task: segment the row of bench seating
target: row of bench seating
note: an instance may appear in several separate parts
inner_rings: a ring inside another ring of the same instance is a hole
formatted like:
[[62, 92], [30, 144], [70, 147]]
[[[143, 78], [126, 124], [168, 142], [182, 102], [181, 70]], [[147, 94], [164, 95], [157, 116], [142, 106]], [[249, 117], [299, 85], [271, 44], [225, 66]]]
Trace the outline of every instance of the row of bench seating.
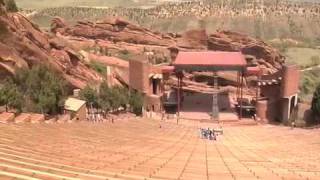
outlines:
[[154, 179], [269, 179], [318, 179], [320, 175], [320, 147], [318, 141], [320, 137], [319, 131], [313, 130], [290, 130], [289, 128], [265, 125], [251, 126], [242, 125], [224, 127], [224, 132], [215, 142], [199, 138], [198, 128], [217, 126], [211, 123], [195, 121], [180, 121], [178, 126], [174, 120], [163, 121], [135, 119], [128, 118], [111, 123], [90, 123], [86, 122], [59, 124], [29, 124], [0, 125], [0, 179], [71, 179]]

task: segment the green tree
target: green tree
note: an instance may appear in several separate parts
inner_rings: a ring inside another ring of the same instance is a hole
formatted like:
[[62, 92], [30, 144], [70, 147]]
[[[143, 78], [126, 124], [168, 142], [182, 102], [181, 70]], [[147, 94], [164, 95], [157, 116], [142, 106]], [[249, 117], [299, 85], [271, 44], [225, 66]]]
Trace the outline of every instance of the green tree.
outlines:
[[111, 110], [115, 111], [122, 106], [125, 110], [127, 106], [129, 104], [133, 113], [138, 114], [136, 115], [141, 115], [142, 111], [143, 101], [143, 97], [141, 93], [138, 92], [132, 91], [129, 96], [129, 92], [128, 88], [124, 87], [117, 86], [113, 87], [109, 87], [107, 83], [103, 82], [100, 86], [99, 90], [98, 92], [88, 86], [82, 90], [81, 89], [80, 95], [81, 99], [93, 104], [95, 108], [101, 109], [105, 112], [109, 112]]
[[22, 69], [18, 70], [13, 78], [8, 80], [10, 83], [10, 88], [15, 90], [17, 94], [11, 93], [8, 95], [12, 98], [8, 100], [8, 104], [14, 104], [16, 109], [23, 109], [19, 107], [22, 103], [18, 102], [20, 101], [13, 98], [16, 97], [22, 97], [19, 99], [25, 99], [27, 103], [24, 103], [24, 109], [30, 112], [43, 113], [54, 114], [59, 112], [59, 106], [64, 99], [67, 95], [69, 90], [68, 85], [63, 79], [61, 75], [47, 67], [42, 65], [38, 66], [35, 66], [30, 69]]
[[105, 105], [105, 108], [102, 109], [109, 108], [115, 110], [120, 107], [124, 107], [125, 108], [128, 103], [128, 95], [127, 97], [128, 91], [124, 88], [116, 86], [111, 88], [108, 87], [107, 83], [103, 82], [100, 87], [99, 94], [100, 103], [101, 105]]
[[87, 105], [92, 105], [92, 106], [97, 108], [99, 103], [98, 100], [98, 95], [97, 91], [89, 86], [86, 86], [85, 88], [80, 91], [80, 99], [85, 100], [87, 103]]
[[119, 107], [122, 106], [120, 107], [126, 108], [126, 105], [129, 104], [129, 92], [127, 88], [125, 87], [123, 87], [117, 86], [113, 88], [113, 90], [117, 98], [116, 101], [117, 99]]
[[312, 106], [311, 108], [314, 113], [318, 116], [320, 116], [320, 85], [318, 85], [314, 93], [312, 102]]
[[8, 111], [8, 108], [12, 108], [17, 109], [18, 112], [21, 112], [24, 103], [23, 100], [24, 98], [22, 94], [19, 90], [17, 86], [12, 80], [13, 79], [10, 79], [6, 80], [2, 87], [0, 89], [0, 105], [5, 105], [6, 107], [6, 111]]
[[39, 65], [41, 66], [34, 66], [31, 70], [27, 70], [27, 72], [22, 71], [18, 72], [15, 81], [20, 85], [21, 89], [25, 91], [27, 95], [36, 105], [35, 107], [31, 107], [31, 110], [40, 113], [46, 113], [53, 114], [58, 112], [59, 108], [59, 102], [63, 100], [67, 96], [68, 92], [68, 86], [61, 76], [61, 75], [45, 66]]
[[9, 12], [18, 12], [19, 11], [17, 6], [15, 0], [6, 0], [4, 1], [6, 6], [6, 10]]
[[113, 109], [112, 104], [113, 106], [112, 97], [113, 99], [112, 95], [111, 90], [108, 86], [106, 82], [104, 82], [100, 85], [99, 94], [99, 106], [106, 112], [107, 112], [112, 109]]
[[143, 95], [140, 93], [136, 91], [132, 91], [130, 94], [130, 96], [129, 103], [133, 113], [137, 115], [141, 115], [142, 114], [143, 100]]

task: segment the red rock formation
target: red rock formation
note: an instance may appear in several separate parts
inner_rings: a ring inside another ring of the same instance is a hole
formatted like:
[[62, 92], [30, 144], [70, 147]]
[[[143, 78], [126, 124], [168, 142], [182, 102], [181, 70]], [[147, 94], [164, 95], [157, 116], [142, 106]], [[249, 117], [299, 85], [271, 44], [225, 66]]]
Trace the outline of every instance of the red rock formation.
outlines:
[[[181, 34], [163, 34], [146, 29], [119, 18], [113, 19], [107, 19], [96, 22], [79, 22], [73, 26], [69, 26], [62, 18], [54, 18], [51, 31], [57, 35], [54, 35], [45, 33], [29, 20], [19, 13], [7, 13], [0, 3], [0, 76], [4, 72], [9, 74], [13, 74], [17, 68], [28, 67], [42, 63], [50, 66], [58, 71], [73, 85], [80, 88], [84, 87], [89, 82], [101, 82], [101, 76], [92, 70], [81, 61], [76, 51], [89, 45], [89, 47], [96, 46], [107, 48], [122, 49], [131, 50], [135, 53], [143, 53], [144, 47], [161, 48], [168, 51], [169, 47], [177, 47], [180, 51], [189, 50], [212, 50], [235, 51], [241, 51], [245, 54], [253, 55], [258, 59], [258, 63], [268, 68], [273, 70], [280, 67], [283, 61], [283, 57], [275, 49], [260, 41], [241, 34], [225, 31], [215, 33], [209, 35], [204, 31], [192, 31]], [[106, 62], [106, 58], [95, 57], [94, 59]], [[79, 47], [75, 51], [74, 47]], [[91, 54], [90, 58], [94, 57]]]
[[52, 32], [58, 32], [63, 35], [69, 36], [82, 37], [90, 39], [94, 39], [107, 40], [115, 42], [126, 42], [136, 44], [154, 45], [163, 46], [168, 46], [174, 42], [173, 38], [160, 34], [156, 34], [147, 29], [138, 26], [119, 18], [113, 19], [107, 19], [100, 21], [96, 22], [82, 21], [78, 22], [75, 26], [71, 27], [65, 26], [64, 21], [59, 18], [55, 18], [52, 22], [51, 26]]
[[19, 13], [8, 13], [1, 7], [0, 24], [0, 71], [5, 71], [9, 73], [7, 75], [13, 74], [17, 68], [27, 68], [37, 64], [45, 64], [60, 72], [73, 86], [80, 88], [84, 87], [89, 82], [101, 82], [101, 77], [95, 72], [82, 63], [75, 52], [69, 47], [67, 43], [61, 43], [62, 41], [55, 36], [51, 36], [43, 32], [34, 24], [22, 15]]
[[208, 36], [205, 30], [190, 30], [192, 31], [188, 31], [182, 34], [181, 38], [177, 38], [177, 46], [182, 48], [191, 49], [207, 49]]
[[222, 31], [214, 34], [209, 35], [208, 42], [208, 48], [209, 50], [232, 51], [242, 51], [242, 53], [247, 55], [251, 55], [255, 57], [259, 60], [263, 60], [270, 64], [274, 67], [276, 68], [280, 68], [283, 63], [285, 58], [279, 52], [279, 51], [263, 42], [263, 41], [256, 39], [250, 37], [239, 33], [227, 31]]
[[[209, 34], [202, 30], [195, 30], [184, 33], [182, 35], [178, 34], [163, 34], [151, 31], [133, 24], [129, 22], [119, 18], [103, 20], [96, 22], [79, 22], [74, 26], [69, 26], [65, 25], [64, 21], [59, 18], [53, 20], [52, 25], [52, 31], [57, 32], [66, 37], [82, 38], [82, 41], [87, 41], [89, 42], [93, 40], [98, 41], [106, 47], [109, 45], [111, 48], [114, 44], [125, 43], [129, 46], [155, 46], [168, 48], [171, 47], [177, 47], [180, 51], [191, 50], [234, 51], [241, 51], [246, 55], [251, 55], [255, 57], [257, 61], [255, 61], [270, 70], [266, 71], [271, 73], [280, 68], [284, 61], [284, 57], [274, 48], [261, 41], [239, 33], [227, 31], [222, 31], [207, 35]], [[269, 67], [265, 64], [272, 65]]]

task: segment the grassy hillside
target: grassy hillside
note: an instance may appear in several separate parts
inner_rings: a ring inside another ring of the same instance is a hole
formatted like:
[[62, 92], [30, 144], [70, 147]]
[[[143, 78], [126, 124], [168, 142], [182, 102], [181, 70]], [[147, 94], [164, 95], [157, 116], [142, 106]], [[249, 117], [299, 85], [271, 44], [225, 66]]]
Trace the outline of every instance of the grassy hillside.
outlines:
[[302, 74], [300, 84], [300, 97], [302, 101], [309, 103], [311, 103], [314, 91], [315, 91], [316, 87], [320, 84], [320, 80], [319, 76], [320, 72], [320, 68], [315, 68], [315, 69], [308, 71], [302, 72]]
[[301, 68], [306, 68], [309, 66], [315, 66], [319, 64], [320, 64], [320, 49], [309, 48], [305, 48], [293, 47], [292, 48], [288, 48], [286, 52], [284, 53], [287, 58], [287, 59], [289, 62], [293, 62], [299, 65], [300, 65]]
[[307, 69], [306, 71], [302, 71], [301, 73], [300, 90], [300, 96], [301, 100], [307, 103], [310, 103], [312, 99], [314, 90], [320, 83], [320, 77], [319, 79], [320, 71], [319, 65], [320, 63], [320, 49], [301, 47], [289, 47], [284, 53], [287, 58], [287, 61], [290, 62], [298, 64], [301, 68], [302, 69]]

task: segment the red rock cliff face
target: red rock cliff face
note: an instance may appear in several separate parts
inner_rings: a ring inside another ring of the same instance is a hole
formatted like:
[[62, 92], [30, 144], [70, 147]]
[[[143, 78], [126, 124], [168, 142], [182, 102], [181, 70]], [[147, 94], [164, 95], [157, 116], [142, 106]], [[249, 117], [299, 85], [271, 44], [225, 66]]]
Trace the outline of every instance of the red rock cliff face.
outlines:
[[36, 64], [45, 64], [62, 73], [66, 80], [70, 82], [74, 87], [82, 88], [89, 82], [100, 82], [101, 78], [97, 73], [90, 69], [81, 62], [77, 55], [67, 44], [63, 44], [56, 36], [51, 36], [43, 32], [34, 24], [22, 15], [18, 13], [10, 13], [6, 12], [3, 4], [0, 4], [0, 72], [1, 72], [7, 75], [12, 75], [17, 68], [28, 68]]
[[81, 38], [85, 41], [88, 40], [95, 40], [104, 41], [108, 43], [114, 43], [123, 42], [132, 45], [150, 45], [164, 47], [176, 47], [180, 50], [201, 50], [224, 51], [242, 51], [244, 54], [254, 56], [259, 64], [270, 69], [270, 72], [274, 72], [281, 67], [284, 61], [284, 57], [275, 49], [264, 42], [236, 32], [224, 31], [217, 32], [213, 34], [208, 34], [202, 30], [195, 30], [183, 33], [184, 34], [162, 34], [157, 32], [153, 32], [147, 29], [140, 27], [122, 19], [117, 18], [113, 19], [108, 19], [96, 22], [79, 22], [73, 26], [68, 26], [61, 18], [55, 18], [52, 23], [52, 32], [61, 34], [63, 36]]

